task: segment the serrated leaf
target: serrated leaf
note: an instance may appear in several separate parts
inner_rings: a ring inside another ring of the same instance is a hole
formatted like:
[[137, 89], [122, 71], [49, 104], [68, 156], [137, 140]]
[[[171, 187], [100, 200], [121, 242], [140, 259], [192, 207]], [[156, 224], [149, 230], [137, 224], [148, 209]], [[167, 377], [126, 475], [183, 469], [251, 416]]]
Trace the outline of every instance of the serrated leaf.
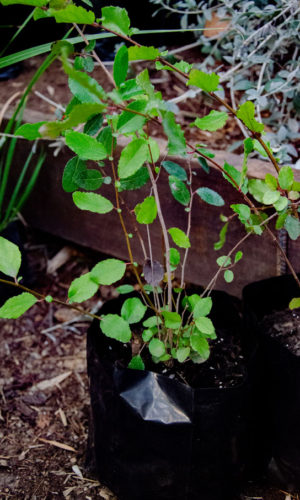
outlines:
[[124, 284], [126, 285], [121, 285], [115, 289], [115, 290], [121, 294], [126, 294], [134, 292], [135, 289], [134, 288], [132, 285]]
[[209, 112], [209, 114], [201, 118], [196, 118], [195, 122], [192, 123], [191, 126], [196, 125], [199, 129], [204, 130], [211, 131], [215, 131], [223, 127], [224, 127], [225, 124], [228, 118], [228, 114], [225, 112], [221, 112], [213, 110]]
[[133, 190], [138, 189], [143, 186], [148, 182], [149, 178], [149, 173], [146, 167], [141, 167], [136, 173], [131, 176], [127, 177], [126, 179], [122, 179], [120, 180], [119, 191], [126, 190]]
[[214, 73], [209, 74], [202, 71], [200, 71], [196, 69], [192, 69], [189, 75], [189, 79], [187, 83], [187, 85], [193, 85], [198, 87], [207, 92], [213, 92], [217, 90], [218, 88], [219, 81], [220, 77]]
[[126, 46], [122, 45], [117, 52], [114, 61], [113, 70], [113, 74], [114, 80], [118, 88], [126, 79], [126, 78], [128, 70], [128, 50]]
[[103, 214], [110, 212], [114, 208], [111, 202], [106, 198], [99, 194], [87, 192], [87, 193], [77, 191], [73, 193], [73, 200], [75, 204], [78, 208], [82, 210], [86, 210], [94, 213]]
[[128, 100], [135, 96], [140, 95], [144, 93], [142, 88], [137, 83], [136, 79], [130, 79], [120, 84], [120, 86], [118, 90], [118, 94], [122, 100]]
[[112, 338], [121, 342], [126, 343], [130, 341], [131, 337], [131, 331], [129, 325], [123, 318], [116, 314], [109, 314], [104, 316], [100, 323], [100, 327], [103, 333], [108, 337]]
[[176, 123], [175, 117], [174, 113], [170, 112], [166, 112], [163, 121], [163, 127], [166, 134], [168, 138], [168, 151], [169, 155], [179, 155], [186, 156], [186, 143], [183, 132], [179, 124]]
[[196, 189], [196, 192], [202, 200], [211, 205], [218, 206], [223, 206], [225, 203], [222, 197], [215, 191], [209, 188], [203, 187]]
[[126, 320], [129, 324], [136, 323], [140, 322], [144, 316], [147, 309], [147, 307], [143, 304], [139, 298], [134, 297], [128, 299], [124, 302], [121, 310], [121, 314], [122, 318]]
[[139, 87], [143, 90], [145, 94], [149, 96], [150, 99], [154, 98], [155, 92], [154, 86], [152, 84], [150, 80], [148, 69], [144, 69], [140, 74], [136, 76], [136, 81]]
[[90, 273], [87, 273], [72, 281], [68, 291], [68, 295], [70, 303], [75, 302], [82, 302], [90, 298], [97, 292], [98, 288], [98, 284], [93, 281]]
[[150, 341], [149, 346], [149, 350], [152, 356], [159, 358], [164, 355], [166, 351], [164, 343], [160, 340], [156, 338], [154, 338]]
[[95, 114], [95, 115], [88, 119], [84, 126], [83, 132], [86, 134], [93, 136], [94, 135], [98, 132], [102, 125], [103, 121], [103, 115], [99, 113], [100, 114]]
[[181, 327], [182, 319], [181, 317], [178, 313], [169, 311], [162, 311], [162, 314], [164, 318], [166, 328], [174, 329], [175, 330]]
[[17, 128], [16, 132], [15, 130], [15, 135], [24, 137], [25, 139], [30, 140], [34, 140], [38, 138], [41, 138], [42, 136], [39, 131], [40, 127], [42, 127], [46, 122], [47, 121], [42, 121], [32, 124], [30, 123], [24, 124]]
[[150, 196], [146, 198], [145, 198], [142, 203], [137, 204], [134, 209], [136, 216], [137, 221], [141, 224], [151, 224], [155, 219], [157, 215], [157, 207], [156, 202], [154, 196]]
[[7, 319], [14, 319], [18, 318], [34, 305], [37, 301], [36, 297], [30, 293], [24, 292], [7, 300], [0, 308], [0, 318]]
[[238, 214], [239, 218], [239, 219], [242, 223], [246, 223], [249, 219], [251, 215], [251, 210], [249, 206], [244, 204], [232, 204], [230, 206], [234, 212]]
[[164, 277], [164, 268], [159, 261], [147, 259], [143, 267], [143, 271], [146, 282], [154, 287], [157, 287]]
[[104, 147], [106, 151], [109, 156], [111, 155], [113, 149], [115, 148], [116, 140], [112, 135], [112, 131], [110, 126], [105, 126], [100, 132], [96, 138], [97, 141], [101, 143]]
[[86, 24], [90, 24], [94, 23], [95, 19], [95, 15], [92, 11], [88, 11], [82, 7], [71, 4], [62, 9], [57, 10], [50, 8], [49, 13], [54, 16], [57, 23], [67, 23]]
[[297, 240], [300, 235], [300, 220], [291, 215], [288, 215], [286, 219], [284, 224], [284, 228], [287, 230], [289, 237], [293, 240]]
[[202, 336], [198, 333], [193, 333], [191, 336], [191, 347], [200, 355], [203, 360], [205, 360], [209, 358], [210, 352], [208, 341]]
[[95, 79], [83, 72], [70, 68], [66, 65], [64, 65], [64, 69], [69, 76], [68, 84], [71, 92], [81, 103], [99, 103], [107, 97], [103, 89], [98, 83]]
[[126, 264], [118, 259], [105, 259], [94, 266], [90, 273], [93, 279], [97, 284], [102, 285], [110, 285], [120, 280], [124, 276], [126, 269]]
[[128, 368], [138, 370], [143, 370], [145, 369], [145, 365], [140, 355], [135, 355], [131, 360], [128, 365]]
[[204, 298], [200, 298], [196, 303], [193, 309], [193, 315], [195, 319], [200, 318], [198, 317], [203, 317], [207, 316], [210, 312], [212, 307], [212, 300], [209, 296]]
[[190, 248], [191, 245], [188, 236], [181, 230], [178, 228], [174, 227], [169, 229], [168, 230], [168, 231], [171, 237], [175, 244], [181, 248]]
[[224, 274], [224, 278], [227, 283], [231, 283], [232, 282], [234, 278], [234, 274], [233, 271], [226, 269], [228, 270], [225, 270]]
[[85, 172], [87, 168], [86, 163], [77, 156], [76, 156], [68, 161], [64, 169], [62, 180], [62, 186], [65, 192], [72, 192], [78, 190], [78, 185], [77, 180], [79, 172]]
[[253, 102], [251, 101], [246, 101], [245, 103], [240, 106], [238, 110], [236, 115], [246, 126], [250, 131], [261, 133], [264, 129], [264, 125], [256, 120], [254, 116], [255, 114], [255, 107]]
[[184, 168], [177, 164], [177, 163], [170, 161], [163, 161], [161, 164], [166, 171], [171, 175], [175, 177], [180, 180], [186, 181], [187, 179], [187, 174]]
[[298, 298], [294, 298], [290, 301], [289, 305], [289, 309], [294, 310], [292, 309], [300, 308], [300, 297], [296, 297]]
[[186, 206], [189, 204], [190, 200], [190, 192], [185, 184], [176, 177], [174, 176], [169, 176], [169, 184], [171, 191], [172, 194], [176, 201], [177, 201], [183, 205]]
[[130, 29], [130, 20], [127, 13], [126, 9], [118, 7], [109, 6], [107, 7], [103, 7], [101, 11], [102, 17], [101, 19], [103, 27], [122, 35], [130, 35], [131, 30]]
[[98, 161], [106, 158], [107, 154], [105, 147], [94, 138], [86, 134], [74, 131], [68, 131], [65, 136], [66, 138], [66, 143], [70, 149], [78, 155], [81, 159], [85, 159]]
[[[176, 62], [173, 65], [173, 66], [183, 72], [187, 74], [192, 68], [192, 64], [190, 64], [185, 61], [181, 60], [182, 61]], [[156, 69], [159, 70], [163, 70], [174, 71], [176, 70], [172, 68], [164, 64], [163, 64], [159, 61], [157, 61], [156, 64]]]
[[152, 46], [149, 47], [145, 46], [130, 46], [128, 50], [129, 58], [130, 61], [141, 60], [154, 60], [159, 57], [160, 53], [158, 49]]
[[288, 190], [292, 189], [293, 184], [294, 180], [294, 176], [292, 168], [289, 166], [283, 166], [285, 167], [281, 167], [279, 172], [278, 179], [279, 184], [281, 188], [285, 190]]
[[148, 152], [148, 147], [147, 142], [143, 139], [136, 139], [131, 142], [123, 149], [121, 153], [120, 158], [118, 165], [118, 172], [120, 179], [124, 179], [129, 177], [136, 173], [140, 169], [147, 158]]
[[215, 329], [213, 324], [211, 320], [205, 316], [203, 317], [199, 317], [195, 318], [195, 324], [198, 330], [202, 333], [207, 335], [211, 335], [215, 334]]
[[[239, 171], [233, 166], [225, 162], [224, 164], [223, 171], [224, 169], [223, 176], [224, 178], [237, 189], [239, 189], [241, 182], [241, 172]], [[246, 177], [243, 183], [242, 182], [241, 191], [245, 194], [246, 194], [248, 190], [248, 180]], [[226, 175], [227, 172], [230, 176]], [[233, 180], [230, 179], [232, 178]]]
[[272, 190], [277, 190], [278, 186], [277, 179], [272, 175], [268, 173], [265, 176], [265, 182], [268, 187]]
[[21, 253], [17, 245], [6, 239], [0, 236], [0, 271], [6, 275], [14, 278], [17, 277], [21, 264]]
[[187, 359], [190, 353], [190, 348], [188, 347], [181, 347], [177, 349], [176, 353], [176, 357], [179, 362], [182, 363]]
[[144, 113], [146, 109], [147, 105], [147, 101], [143, 100], [137, 100], [126, 107], [134, 112], [124, 111], [119, 117], [117, 124], [117, 128], [118, 132], [123, 133], [121, 134], [131, 133], [141, 129], [144, 125], [146, 121], [146, 117], [134, 113], [135, 110], [138, 113]]

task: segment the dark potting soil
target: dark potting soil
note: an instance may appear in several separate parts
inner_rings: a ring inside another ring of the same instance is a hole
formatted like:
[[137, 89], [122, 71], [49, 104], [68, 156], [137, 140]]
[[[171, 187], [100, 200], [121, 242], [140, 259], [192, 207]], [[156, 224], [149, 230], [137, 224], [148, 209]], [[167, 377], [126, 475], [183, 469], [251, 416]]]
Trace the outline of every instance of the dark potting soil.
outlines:
[[[228, 388], [240, 385], [243, 381], [246, 369], [246, 361], [243, 354], [241, 328], [239, 312], [240, 304], [238, 300], [222, 292], [216, 292], [218, 300], [213, 301], [214, 305], [210, 316], [216, 328], [217, 339], [210, 342], [211, 353], [208, 360], [199, 364], [189, 361], [180, 364], [176, 359], [171, 367], [167, 364], [153, 362], [147, 347], [144, 348], [141, 354], [147, 370], [162, 374], [168, 377], [185, 383], [194, 388]], [[108, 348], [105, 352], [105, 357], [112, 362], [116, 362], [123, 367], [127, 367], [132, 355], [131, 346], [106, 338], [104, 342]], [[118, 298], [106, 303], [101, 310], [99, 314], [106, 314], [120, 310], [123, 299]], [[137, 337], [141, 336], [142, 329], [134, 332]], [[99, 327], [99, 336], [102, 334]]]
[[261, 327], [264, 333], [277, 340], [280, 344], [285, 346], [288, 350], [297, 356], [300, 356], [300, 308], [293, 310], [287, 309], [280, 311], [276, 311], [264, 317], [261, 323]]

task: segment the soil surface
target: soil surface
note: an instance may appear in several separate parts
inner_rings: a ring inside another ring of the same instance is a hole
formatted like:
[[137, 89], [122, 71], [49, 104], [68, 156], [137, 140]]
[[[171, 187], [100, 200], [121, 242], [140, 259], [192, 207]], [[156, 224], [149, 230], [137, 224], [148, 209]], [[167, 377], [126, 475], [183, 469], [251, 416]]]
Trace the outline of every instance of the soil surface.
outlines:
[[297, 356], [300, 356], [300, 308], [293, 310], [288, 309], [281, 311], [277, 311], [269, 315], [265, 316], [261, 324], [261, 327], [264, 332], [274, 338], [283, 345], [290, 351]]
[[[86, 468], [89, 410], [88, 378], [86, 372], [85, 334], [90, 321], [65, 307], [51, 304], [38, 303], [18, 320], [0, 320], [0, 351], [1, 361], [0, 394], [1, 407], [0, 418], [0, 498], [4, 500], [93, 499], [118, 500], [107, 488], [99, 484], [93, 472]], [[30, 234], [25, 246], [29, 264], [28, 283], [37, 290], [64, 299], [70, 283], [73, 279], [89, 269], [104, 257], [70, 245], [64, 242], [36, 232]], [[262, 482], [245, 484], [240, 500], [289, 500], [298, 498]], [[117, 295], [113, 287], [101, 287], [98, 294], [83, 306], [95, 310], [99, 308], [102, 302]], [[2, 302], [4, 292], [2, 288]]]

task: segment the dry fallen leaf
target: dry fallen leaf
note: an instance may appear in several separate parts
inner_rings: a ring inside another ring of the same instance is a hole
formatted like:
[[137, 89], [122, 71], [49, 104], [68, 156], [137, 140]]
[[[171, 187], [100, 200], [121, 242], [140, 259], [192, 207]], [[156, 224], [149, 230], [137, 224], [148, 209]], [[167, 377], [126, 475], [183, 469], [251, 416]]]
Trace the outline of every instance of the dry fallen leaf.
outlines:
[[58, 442], [53, 440], [49, 440], [42, 438], [38, 438], [39, 441], [46, 443], [59, 448], [63, 449], [67, 451], [71, 451], [76, 453], [76, 450], [72, 447], [66, 444]]
[[211, 20], [206, 20], [205, 27], [204, 31], [203, 32], [204, 36], [208, 38], [217, 37], [223, 33], [225, 31], [227, 31], [230, 24], [230, 20], [223, 20], [219, 18], [217, 14], [213, 12]]

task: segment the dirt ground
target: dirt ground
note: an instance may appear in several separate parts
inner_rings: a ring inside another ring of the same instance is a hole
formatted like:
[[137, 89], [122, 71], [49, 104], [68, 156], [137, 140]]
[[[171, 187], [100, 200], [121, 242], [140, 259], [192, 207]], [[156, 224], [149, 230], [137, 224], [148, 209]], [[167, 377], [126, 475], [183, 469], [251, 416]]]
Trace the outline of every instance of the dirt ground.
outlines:
[[[1, 360], [0, 391], [1, 410], [0, 415], [0, 499], [7, 500], [89, 499], [117, 500], [109, 490], [99, 484], [92, 471], [86, 468], [89, 410], [88, 380], [86, 370], [85, 347], [85, 337], [88, 321], [69, 309], [51, 304], [37, 303], [30, 311], [18, 320], [0, 320], [0, 352]], [[102, 257], [71, 246], [60, 240], [54, 240], [43, 234], [31, 232], [26, 246], [29, 268], [29, 281], [33, 282], [35, 289], [63, 299], [70, 282]], [[290, 500], [297, 497], [263, 484], [246, 484], [241, 500], [259, 499], [264, 500]], [[116, 293], [112, 287], [102, 287], [98, 295], [86, 304], [90, 309], [97, 309], [102, 302]]]

